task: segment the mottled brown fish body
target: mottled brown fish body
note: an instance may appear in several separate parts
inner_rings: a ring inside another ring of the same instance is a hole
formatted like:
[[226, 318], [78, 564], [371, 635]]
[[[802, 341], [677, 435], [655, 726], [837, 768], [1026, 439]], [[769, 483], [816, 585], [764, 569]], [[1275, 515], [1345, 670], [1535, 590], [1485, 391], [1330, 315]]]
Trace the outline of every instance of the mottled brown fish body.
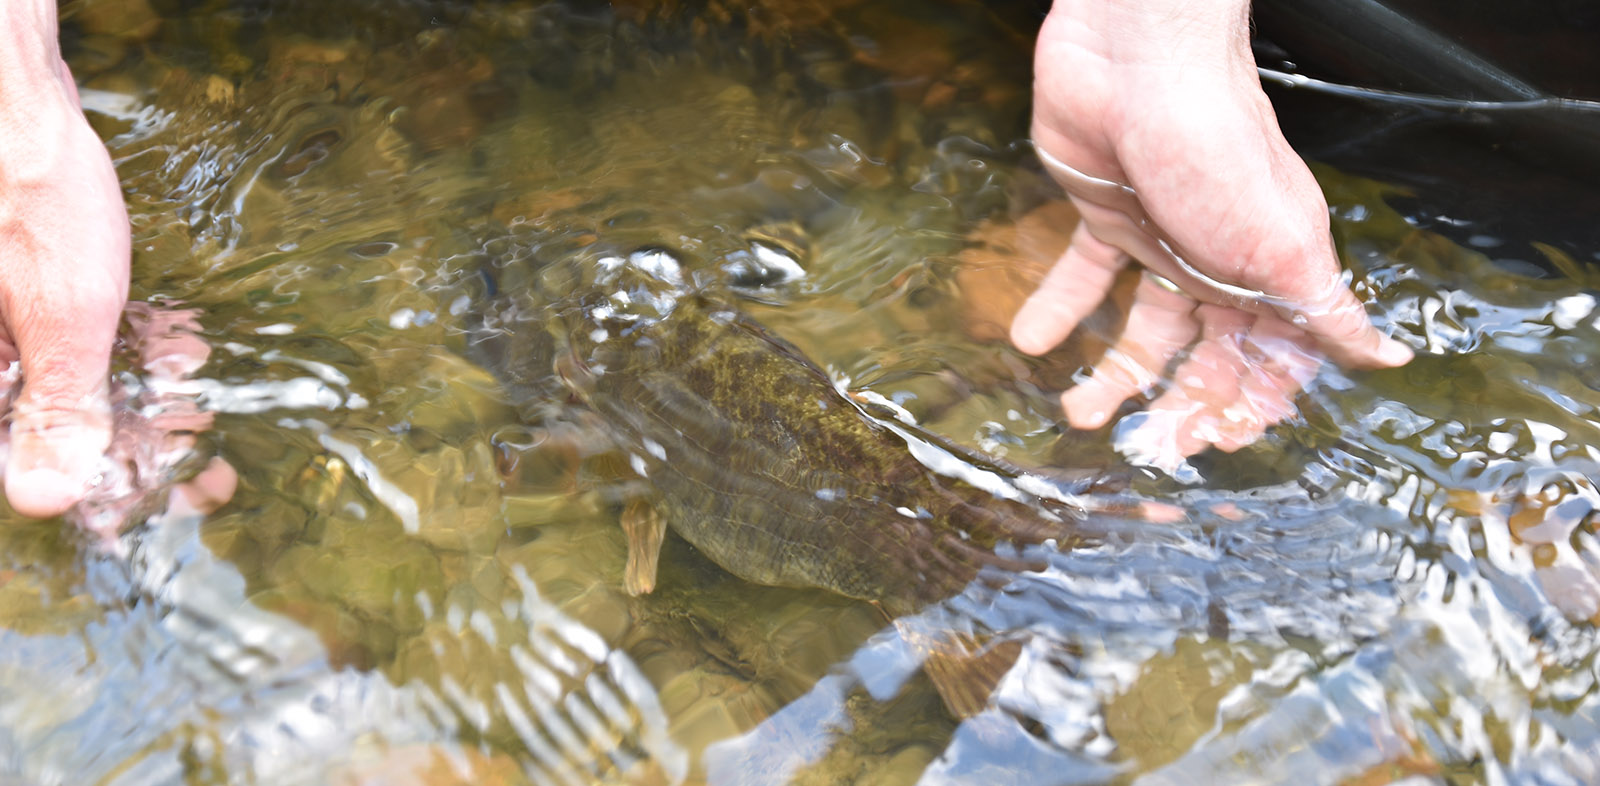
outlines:
[[[576, 335], [572, 347], [583, 398], [609, 422], [659, 496], [655, 506], [675, 531], [732, 574], [766, 585], [820, 588], [880, 603], [897, 615], [958, 593], [987, 565], [1018, 566], [994, 554], [1001, 542], [1034, 543], [1070, 535], [1067, 523], [1039, 507], [1001, 498], [930, 470], [914, 456], [897, 424], [868, 415], [798, 350], [739, 313], [700, 296], [684, 296], [663, 319]], [[945, 443], [940, 450], [962, 451]]]

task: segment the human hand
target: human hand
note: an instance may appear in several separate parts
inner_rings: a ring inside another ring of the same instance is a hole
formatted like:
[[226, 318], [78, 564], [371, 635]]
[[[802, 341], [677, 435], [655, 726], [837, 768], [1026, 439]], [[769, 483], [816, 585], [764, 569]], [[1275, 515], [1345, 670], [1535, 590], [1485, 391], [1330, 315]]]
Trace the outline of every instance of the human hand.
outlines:
[[20, 373], [20, 392], [11, 384], [0, 413], [9, 423], [9, 456], [5, 465], [5, 492], [14, 510], [30, 517], [62, 513], [85, 494], [111, 438], [112, 421], [107, 386], [109, 355], [128, 288], [130, 229], [118, 181], [107, 151], [80, 111], [76, 89], [57, 48], [54, 0], [20, 0], [0, 3], [0, 140], [0, 268], [0, 364]]
[[[1145, 266], [1122, 334], [1088, 378], [1061, 396], [1067, 419], [1076, 428], [1102, 427], [1124, 400], [1145, 390], [1158, 390], [1142, 423], [1121, 438], [1125, 451], [1169, 471], [1206, 446], [1237, 450], [1295, 411], [1291, 401], [1325, 357], [1358, 369], [1403, 365], [1413, 353], [1373, 327], [1360, 303], [1343, 284], [1331, 239], [1326, 202], [1310, 173], [1284, 140], [1259, 82], [1248, 44], [1248, 0], [1057, 0], [1041, 31], [1036, 52], [1033, 136], [1040, 156], [1083, 215], [1071, 244], [1012, 322], [1011, 341], [1025, 353], [1044, 353], [1063, 340], [1107, 296], [1119, 272], [1134, 260]], [[1157, 388], [1173, 359], [1181, 358], [1165, 390]]]
[[[127, 343], [136, 352], [139, 375], [111, 384], [111, 404], [115, 414], [111, 444], [97, 464], [97, 483], [66, 514], [68, 520], [105, 541], [113, 540], [126, 525], [153, 511], [151, 503], [165, 502], [167, 515], [205, 514], [230, 500], [237, 484], [237, 472], [220, 457], [212, 457], [206, 465], [174, 486], [172, 477], [194, 458], [197, 435], [211, 428], [215, 415], [199, 406], [200, 385], [193, 376], [209, 359], [210, 347], [199, 335], [198, 310], [169, 308], [138, 302], [128, 304], [125, 314], [129, 327]], [[7, 447], [0, 435], [0, 452]]]

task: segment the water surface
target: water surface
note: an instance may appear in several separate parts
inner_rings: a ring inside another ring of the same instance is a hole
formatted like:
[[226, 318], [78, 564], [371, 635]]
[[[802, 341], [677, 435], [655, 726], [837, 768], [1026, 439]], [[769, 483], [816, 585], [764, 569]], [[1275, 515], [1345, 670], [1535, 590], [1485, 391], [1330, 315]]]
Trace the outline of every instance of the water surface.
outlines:
[[[128, 193], [135, 235], [134, 299], [196, 309], [213, 358], [200, 373], [201, 403], [219, 416], [201, 443], [240, 472], [235, 498], [211, 516], [157, 515], [107, 550], [54, 523], [6, 522], [0, 538], [0, 771], [28, 783], [1584, 783], [1600, 779], [1593, 625], [1600, 612], [1600, 546], [1593, 536], [1597, 318], [1591, 272], [1552, 253], [1554, 274], [1505, 267], [1417, 227], [1385, 187], [1321, 169], [1343, 255], [1380, 323], [1420, 350], [1408, 368], [1364, 375], [1325, 369], [1299, 402], [1302, 416], [1240, 454], [1197, 456], [1198, 485], [1146, 477], [1137, 490], [1189, 511], [1179, 522], [1101, 521], [1083, 547], [1035, 554], [1044, 562], [904, 620], [828, 593], [750, 586], [669, 537], [655, 593], [626, 596], [619, 508], [629, 495], [606, 436], [546, 366], [508, 372], [480, 336], [503, 327], [536, 353], [551, 353], [598, 260], [659, 253], [799, 347], [845, 386], [896, 401], [931, 431], [1028, 466], [1118, 468], [1111, 432], [1062, 433], [1053, 396], [1095, 341], [1046, 362], [1023, 359], [974, 322], [974, 247], [1028, 247], [1006, 230], [1051, 196], [1024, 144], [1030, 27], [1027, 10], [844, 2], [736, 8], [535, 3], [344, 5], [217, 3], [108, 16], [91, 3], [65, 22], [66, 50]], [[983, 714], [957, 722], [918, 668], [915, 634], [955, 617], [1019, 643], [1021, 655]]]

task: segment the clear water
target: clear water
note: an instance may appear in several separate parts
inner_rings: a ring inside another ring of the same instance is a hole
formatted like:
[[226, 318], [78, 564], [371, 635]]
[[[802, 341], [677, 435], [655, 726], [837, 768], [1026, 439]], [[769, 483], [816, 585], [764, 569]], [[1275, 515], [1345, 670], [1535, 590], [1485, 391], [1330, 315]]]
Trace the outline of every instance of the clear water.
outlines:
[[[828, 593], [751, 586], [669, 538], [656, 592], [636, 599], [621, 591], [625, 551], [607, 437], [546, 368], [509, 376], [474, 339], [508, 299], [528, 305], [515, 335], [539, 352], [593, 259], [656, 248], [717, 288], [776, 253], [805, 274], [742, 294], [747, 311], [851, 386], [899, 402], [930, 430], [1026, 465], [1116, 468], [1109, 433], [1061, 434], [1053, 397], [1081, 356], [1037, 363], [1018, 357], [977, 325], [994, 305], [972, 276], [975, 244], [1029, 246], [1005, 232], [1048, 194], [1023, 146], [1029, 32], [1026, 12], [839, 1], [735, 9], [541, 4], [198, 4], [188, 9], [91, 2], [66, 21], [67, 52], [128, 191], [135, 233], [134, 299], [196, 306], [213, 358], [202, 371], [202, 403], [219, 416], [201, 442], [241, 474], [234, 500], [211, 516], [156, 515], [108, 551], [55, 522], [6, 521], [0, 535], [0, 774], [19, 783], [1585, 783], [1600, 779], [1594, 623], [1600, 616], [1600, 544], [1594, 539], [1597, 305], [1590, 271], [1553, 259], [1558, 276], [1507, 270], [1414, 226], [1386, 205], [1384, 187], [1322, 170], [1342, 250], [1380, 321], [1421, 351], [1409, 368], [1365, 375], [1325, 369], [1300, 402], [1303, 416], [1239, 455], [1198, 457], [1204, 484], [1146, 483], [1140, 491], [1186, 508], [1183, 521], [1102, 523], [1090, 543], [906, 620]], [[952, 612], [1021, 643], [1021, 655], [983, 714], [957, 722], [916, 666], [915, 632]]]

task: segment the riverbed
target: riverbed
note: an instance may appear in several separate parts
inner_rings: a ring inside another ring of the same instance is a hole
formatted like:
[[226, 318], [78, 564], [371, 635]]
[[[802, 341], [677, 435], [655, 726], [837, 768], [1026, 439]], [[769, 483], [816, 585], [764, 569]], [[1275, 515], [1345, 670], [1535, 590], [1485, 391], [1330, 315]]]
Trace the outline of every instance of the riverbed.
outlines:
[[[969, 3], [775, 2], [751, 6], [719, 3], [85, 3], [64, 14], [63, 48], [127, 193], [134, 234], [132, 300], [193, 311], [211, 356], [187, 390], [216, 420], [162, 489], [218, 456], [240, 476], [233, 498], [217, 511], [143, 514], [111, 545], [60, 523], [7, 519], [0, 541], [0, 781], [32, 783], [860, 783], [1582, 783], [1600, 780], [1595, 620], [1600, 620], [1600, 543], [1594, 539], [1599, 326], [1592, 267], [1550, 246], [1542, 266], [1509, 263], [1427, 232], [1396, 189], [1319, 166], [1341, 255], [1376, 322], [1419, 352], [1407, 368], [1363, 374], [1325, 367], [1297, 400], [1299, 415], [1237, 454], [1202, 453], [1182, 479], [1131, 467], [1114, 447], [1116, 426], [1082, 434], [1061, 426], [1057, 394], [1111, 328], [1096, 327], [1057, 358], [1026, 359], [995, 332], [973, 270], [1039, 264], [1039, 219], [1061, 203], [1025, 143], [1033, 9]], [[845, 389], [891, 401], [931, 433], [1023, 466], [1135, 475], [1134, 490], [1185, 515], [1097, 522], [1081, 546], [1042, 549], [1032, 565], [905, 619], [823, 591], [753, 586], [669, 535], [654, 593], [624, 592], [626, 487], [604, 435], [551, 367], [508, 374], [480, 339], [501, 327], [538, 349], [560, 339], [551, 322], [595, 260], [661, 253], [801, 351]], [[920, 667], [918, 637], [957, 621], [1016, 647], [1016, 660], [980, 714], [954, 718]], [[149, 375], [125, 349], [114, 370], [131, 387]]]

